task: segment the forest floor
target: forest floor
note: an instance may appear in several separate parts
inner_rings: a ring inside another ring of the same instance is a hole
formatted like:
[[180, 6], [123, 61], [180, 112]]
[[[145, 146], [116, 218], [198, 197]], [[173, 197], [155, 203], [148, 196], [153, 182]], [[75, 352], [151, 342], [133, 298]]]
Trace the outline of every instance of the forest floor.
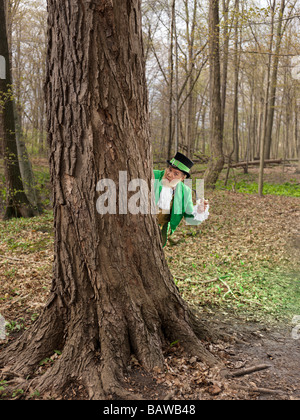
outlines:
[[[257, 195], [233, 192], [237, 184], [235, 179], [231, 191], [222, 189], [206, 194], [211, 203], [211, 215], [208, 221], [198, 228], [188, 227], [183, 223], [172, 237], [165, 251], [167, 260], [178, 288], [184, 299], [201, 314], [202, 320], [221, 333], [231, 337], [228, 341], [221, 340], [216, 343], [205, 343], [233, 375], [225, 375], [217, 369], [210, 369], [196, 358], [190, 358], [185, 355], [179, 342], [172, 343], [165, 350], [165, 369], [150, 374], [144, 371], [135, 358], [131, 360], [124, 385], [129, 390], [151, 400], [196, 400], [225, 399], [242, 400], [273, 399], [300, 400], [300, 265], [300, 200], [297, 195], [293, 197], [270, 195], [260, 199]], [[0, 350], [19, 335], [37, 319], [48, 298], [52, 275], [54, 233], [52, 212], [48, 210], [42, 215], [30, 220], [0, 221], [0, 313], [6, 320], [7, 340], [0, 342]], [[299, 188], [300, 176], [288, 170], [283, 174], [267, 170], [266, 176], [271, 184], [292, 184]], [[13, 395], [5, 395], [5, 384], [0, 378], [0, 399], [44, 399], [43, 395], [31, 390], [16, 390]], [[78, 384], [70, 387], [60, 399], [87, 399], [84, 389]], [[57, 351], [53, 356], [41, 362], [37, 374], [41, 375], [61, 356]], [[252, 367], [256, 372], [247, 374], [247, 369]], [[257, 177], [253, 169], [248, 177]], [[255, 370], [263, 365], [264, 370]]]

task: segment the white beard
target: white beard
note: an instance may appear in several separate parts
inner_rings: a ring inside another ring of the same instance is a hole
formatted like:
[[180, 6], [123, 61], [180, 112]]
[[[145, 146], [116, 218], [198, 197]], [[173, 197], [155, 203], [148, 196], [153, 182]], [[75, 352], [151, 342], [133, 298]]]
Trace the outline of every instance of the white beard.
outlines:
[[162, 210], [167, 212], [168, 215], [170, 212], [171, 203], [173, 196], [173, 192], [172, 188], [163, 186], [158, 204], [157, 203], [158, 208]]

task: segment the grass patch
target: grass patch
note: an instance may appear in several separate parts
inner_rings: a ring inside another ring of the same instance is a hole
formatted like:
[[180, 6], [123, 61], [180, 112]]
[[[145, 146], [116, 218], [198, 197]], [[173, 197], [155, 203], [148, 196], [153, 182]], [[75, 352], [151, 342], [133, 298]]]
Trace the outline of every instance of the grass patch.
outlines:
[[42, 216], [29, 219], [14, 219], [7, 221], [2, 221], [0, 224], [1, 229], [0, 244], [5, 250], [14, 252], [15, 253], [23, 253], [28, 254], [43, 251], [52, 248], [54, 240], [53, 223], [53, 211], [46, 211]]
[[201, 272], [195, 273], [185, 278], [175, 278], [175, 281], [184, 298], [193, 304], [201, 307], [205, 310], [212, 310], [216, 308], [226, 311], [236, 312], [242, 317], [257, 321], [268, 319], [270, 321], [283, 321], [287, 319], [291, 319], [294, 315], [299, 313], [300, 289], [300, 285], [299, 274], [285, 273], [281, 268], [265, 269], [254, 271], [236, 267], [231, 267], [230, 270], [218, 270], [218, 276], [215, 278], [216, 270], [212, 265], [203, 276]]
[[[271, 195], [291, 197], [300, 197], [300, 185], [296, 182], [286, 182], [283, 184], [277, 184], [265, 183], [264, 186], [263, 193], [266, 195]], [[226, 190], [231, 191], [233, 190], [240, 193], [253, 194], [258, 194], [258, 182], [249, 182], [246, 180], [236, 182], [231, 179], [226, 186], [222, 180], [218, 181], [217, 186], [217, 190]]]
[[[40, 158], [31, 160], [32, 165], [33, 169], [33, 173], [35, 182], [35, 187], [39, 202], [43, 209], [51, 209], [51, 184], [49, 166], [48, 160], [44, 158]], [[5, 208], [6, 202], [6, 188], [4, 172], [4, 164], [3, 159], [0, 159], [0, 208]]]

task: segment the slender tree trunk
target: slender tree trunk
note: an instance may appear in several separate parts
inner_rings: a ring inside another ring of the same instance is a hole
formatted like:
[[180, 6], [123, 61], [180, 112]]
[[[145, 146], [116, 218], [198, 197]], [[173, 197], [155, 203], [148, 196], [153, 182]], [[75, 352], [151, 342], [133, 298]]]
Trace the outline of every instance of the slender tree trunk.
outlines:
[[190, 75], [188, 83], [188, 91], [190, 94], [187, 103], [187, 114], [186, 131], [187, 153], [188, 157], [192, 159], [194, 154], [195, 146], [195, 141], [196, 135], [195, 135], [196, 105], [196, 100], [194, 90], [193, 88], [195, 83], [195, 61], [194, 54], [195, 32], [196, 23], [197, 15], [197, 2], [198, 1], [194, 0], [193, 11], [193, 16], [190, 29], [189, 7], [188, 2], [185, 2], [186, 16], [186, 35], [188, 46], [188, 63], [187, 70]]
[[240, 149], [239, 140], [239, 80], [239, 71], [240, 61], [238, 49], [239, 43], [239, 32], [238, 28], [239, 20], [239, 0], [235, 0], [235, 43], [234, 66], [234, 100], [233, 123], [233, 139], [234, 161], [239, 162]]
[[210, 130], [211, 146], [211, 156], [208, 168], [205, 174], [205, 182], [207, 188], [214, 188], [220, 174], [224, 166], [223, 143], [222, 117], [221, 102], [221, 87], [220, 64], [220, 42], [219, 19], [219, 0], [210, 0], [209, 14], [210, 30], [209, 38], [210, 56], [210, 122], [211, 126]]
[[253, 152], [255, 141], [255, 107], [254, 100], [255, 102], [254, 89], [254, 84], [255, 83], [251, 82], [251, 87], [250, 106], [249, 127], [248, 141], [247, 148], [247, 161], [253, 160], [254, 158]]
[[[16, 64], [15, 73], [16, 76], [13, 82], [13, 92], [14, 94], [13, 105], [15, 121], [15, 131], [19, 165], [25, 193], [32, 207], [36, 209], [40, 207], [38, 200], [38, 195], [35, 186], [35, 182], [32, 167], [24, 140], [23, 134], [21, 117], [22, 113], [21, 106], [21, 89], [22, 67], [21, 63], [22, 59], [21, 48], [22, 32], [21, 28], [18, 28], [16, 36], [16, 43], [15, 60]], [[14, 3], [14, 10], [12, 10], [13, 3], [8, 1], [6, 17], [7, 15], [7, 34], [10, 59], [10, 63], [12, 63], [12, 33], [13, 21], [19, 9], [19, 1]]]
[[266, 75], [265, 90], [264, 107], [263, 116], [262, 131], [260, 147], [260, 167], [259, 171], [258, 192], [259, 196], [263, 198], [264, 177], [265, 155], [266, 141], [267, 129], [268, 107], [270, 91], [270, 79], [272, 58], [273, 42], [274, 34], [273, 36], [275, 14], [276, 0], [274, 0], [271, 9], [272, 16], [271, 25], [271, 31], [269, 51], [270, 51], [268, 59], [267, 73]]
[[32, 165], [30, 161], [26, 146], [23, 135], [23, 131], [21, 125], [20, 117], [20, 113], [14, 103], [15, 126], [16, 130], [16, 140], [18, 155], [19, 166], [24, 188], [27, 197], [32, 207], [40, 212], [42, 211], [41, 205], [40, 205], [37, 192]]
[[[72, 382], [81, 382], [88, 390], [90, 398], [97, 399], [110, 396], [131, 397], [124, 391], [123, 374], [132, 353], [148, 370], [164, 364], [163, 345], [178, 339], [186, 350], [212, 365], [217, 361], [204, 347], [199, 339], [204, 333], [178, 293], [165, 259], [155, 216], [126, 214], [126, 202], [119, 179], [121, 170], [133, 179], [141, 179], [149, 187], [153, 176], [142, 38], [140, 1], [108, 0], [83, 2], [75, 0], [48, 0], [49, 20], [49, 46], [46, 90], [51, 171], [54, 195], [55, 237], [55, 262], [51, 300], [34, 326], [15, 343], [0, 355], [0, 366], [7, 364], [9, 370], [24, 377], [33, 373], [42, 359], [51, 355], [55, 349], [62, 351], [62, 355], [51, 369], [31, 383], [31, 388], [41, 391], [50, 390], [54, 396]], [[117, 214], [99, 214], [95, 208], [99, 197], [99, 181], [104, 179], [115, 181], [118, 200]]]
[[6, 28], [6, 15], [4, 5], [4, 0], [0, 0], [0, 51], [5, 60], [6, 68], [6, 78], [0, 79], [0, 133], [3, 144], [3, 148], [6, 184], [6, 209], [4, 218], [9, 219], [15, 217], [30, 217], [34, 216], [34, 211], [24, 191], [19, 165], [16, 138], [15, 118], [12, 87], [12, 79], [11, 75], [9, 51]]
[[273, 126], [275, 109], [277, 86], [277, 82], [279, 61], [279, 57], [283, 35], [283, 18], [286, 5], [286, 0], [281, 0], [281, 4], [278, 23], [277, 30], [277, 34], [275, 52], [274, 58], [271, 78], [270, 85], [270, 98], [268, 104], [268, 110], [267, 121], [265, 145], [265, 159], [271, 159], [271, 152], [272, 138]]
[[176, 4], [174, 0], [173, 19], [174, 23], [173, 24], [174, 28], [175, 46], [175, 96], [174, 100], [175, 106], [174, 118], [175, 126], [175, 155], [178, 151], [179, 147], [180, 132], [179, 121], [179, 67], [178, 44], [178, 33], [177, 29], [176, 12]]
[[299, 127], [298, 114], [300, 110], [300, 106], [297, 104], [297, 100], [296, 98], [295, 113], [295, 138], [297, 150], [298, 165], [296, 171], [298, 173], [300, 173], [300, 144]]
[[172, 153], [173, 141], [173, 122], [174, 120], [173, 115], [174, 111], [173, 107], [174, 101], [174, 56], [173, 57], [174, 49], [174, 40], [175, 22], [175, 18], [176, 0], [172, 0], [171, 13], [171, 23], [170, 38], [169, 61], [169, 122], [168, 145], [168, 158], [171, 158]]
[[231, 30], [229, 30], [229, 26], [231, 26], [229, 23], [229, 10], [230, 0], [222, 0], [223, 7], [224, 21], [225, 21], [224, 26], [224, 42], [222, 62], [222, 68], [221, 91], [221, 119], [222, 119], [221, 123], [222, 131], [224, 131], [225, 117], [226, 104], [227, 88], [228, 64], [229, 50], [229, 46], [230, 34]]
[[202, 125], [201, 123], [202, 141], [202, 152], [204, 156], [206, 152], [206, 128], [205, 123], [207, 110], [207, 106], [205, 105], [204, 105], [201, 117]]

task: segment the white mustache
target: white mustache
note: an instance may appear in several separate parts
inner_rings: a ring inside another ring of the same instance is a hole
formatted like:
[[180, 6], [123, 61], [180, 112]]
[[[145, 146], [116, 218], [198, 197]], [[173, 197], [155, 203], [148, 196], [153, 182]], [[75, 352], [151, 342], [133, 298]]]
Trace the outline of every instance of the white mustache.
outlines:
[[162, 178], [162, 183], [163, 187], [170, 188], [175, 188], [180, 182], [181, 181], [177, 179], [171, 180], [173, 181], [168, 181], [168, 179], [164, 178], [163, 180]]

